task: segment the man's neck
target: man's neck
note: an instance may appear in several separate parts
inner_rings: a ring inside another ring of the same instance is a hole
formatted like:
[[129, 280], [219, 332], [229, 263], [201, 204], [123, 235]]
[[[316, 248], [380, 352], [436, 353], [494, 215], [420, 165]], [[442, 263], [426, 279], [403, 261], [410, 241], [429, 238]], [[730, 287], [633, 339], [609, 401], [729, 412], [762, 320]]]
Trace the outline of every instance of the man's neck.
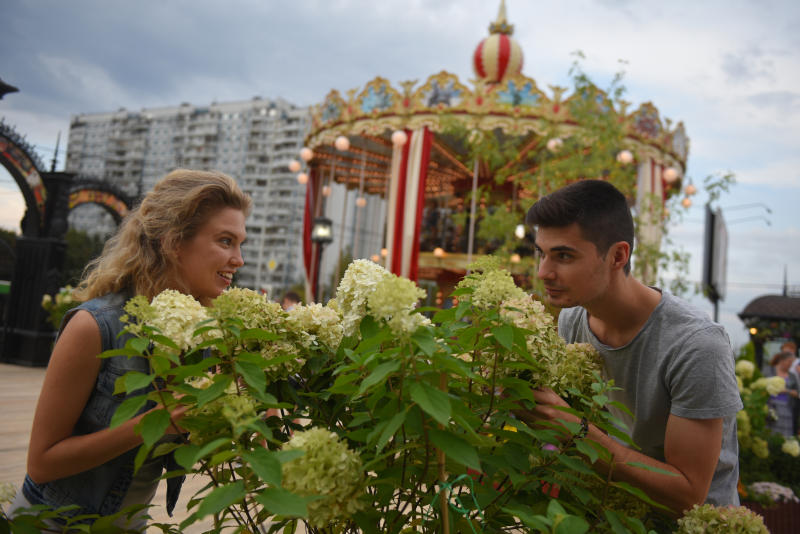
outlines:
[[617, 348], [628, 344], [640, 331], [662, 298], [660, 292], [645, 285], [631, 276], [623, 276], [610, 286], [603, 298], [585, 307], [588, 314], [590, 328], [597, 338], [606, 345]]

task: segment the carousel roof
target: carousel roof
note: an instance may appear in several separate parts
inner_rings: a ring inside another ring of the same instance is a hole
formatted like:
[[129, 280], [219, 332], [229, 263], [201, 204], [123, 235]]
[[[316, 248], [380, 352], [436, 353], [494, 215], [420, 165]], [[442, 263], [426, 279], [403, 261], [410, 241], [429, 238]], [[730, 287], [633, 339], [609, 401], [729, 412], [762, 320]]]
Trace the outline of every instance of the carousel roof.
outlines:
[[753, 318], [781, 320], [800, 321], [800, 297], [796, 297], [777, 295], [765, 295], [752, 300], [738, 316], [743, 320]]

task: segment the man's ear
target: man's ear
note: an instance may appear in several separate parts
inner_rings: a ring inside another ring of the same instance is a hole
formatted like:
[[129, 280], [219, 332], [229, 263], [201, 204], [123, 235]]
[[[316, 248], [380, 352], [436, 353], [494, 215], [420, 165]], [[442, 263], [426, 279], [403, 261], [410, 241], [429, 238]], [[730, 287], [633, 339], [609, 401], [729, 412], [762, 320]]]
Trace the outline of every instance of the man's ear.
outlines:
[[611, 245], [607, 254], [611, 259], [611, 268], [622, 270], [629, 261], [631, 252], [630, 248], [630, 244], [624, 241], [620, 241]]

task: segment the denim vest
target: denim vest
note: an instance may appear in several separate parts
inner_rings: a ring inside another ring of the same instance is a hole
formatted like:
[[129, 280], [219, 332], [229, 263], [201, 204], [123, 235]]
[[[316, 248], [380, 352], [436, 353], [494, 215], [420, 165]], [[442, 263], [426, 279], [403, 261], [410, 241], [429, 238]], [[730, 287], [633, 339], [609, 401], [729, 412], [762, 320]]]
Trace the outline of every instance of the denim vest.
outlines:
[[[119, 510], [133, 478], [134, 460], [139, 447], [135, 448], [103, 464], [83, 472], [64, 478], [37, 485], [27, 474], [22, 489], [24, 494], [31, 504], [44, 504], [55, 508], [62, 506], [77, 504], [80, 508], [69, 515], [86, 514], [111, 515]], [[130, 370], [150, 374], [148, 359], [121, 355], [103, 359], [94, 388], [73, 430], [73, 435], [84, 435], [107, 428], [118, 406], [128, 397], [143, 394], [146, 390], [114, 395], [114, 387], [117, 379]], [[72, 310], [63, 318], [61, 331], [77, 310], [87, 310], [99, 325], [103, 351], [124, 347], [130, 335], [119, 335], [124, 326], [119, 319], [124, 312], [123, 307], [130, 295], [123, 293], [115, 293], [89, 300]], [[185, 476], [167, 479], [167, 511], [171, 516]], [[165, 456], [165, 466], [168, 470], [179, 469], [171, 454]], [[154, 403], [148, 402], [138, 413], [154, 408]]]

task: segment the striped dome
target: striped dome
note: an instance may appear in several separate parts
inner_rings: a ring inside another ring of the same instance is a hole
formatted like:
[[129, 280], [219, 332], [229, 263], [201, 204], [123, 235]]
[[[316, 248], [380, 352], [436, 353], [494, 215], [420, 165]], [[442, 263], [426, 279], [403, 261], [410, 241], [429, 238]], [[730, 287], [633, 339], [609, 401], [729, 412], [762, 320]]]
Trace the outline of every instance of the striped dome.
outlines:
[[521, 48], [518, 43], [507, 34], [498, 32], [491, 35], [479, 43], [473, 55], [473, 66], [475, 74], [486, 82], [493, 83], [499, 82], [507, 76], [520, 73], [523, 65], [523, 56]]

